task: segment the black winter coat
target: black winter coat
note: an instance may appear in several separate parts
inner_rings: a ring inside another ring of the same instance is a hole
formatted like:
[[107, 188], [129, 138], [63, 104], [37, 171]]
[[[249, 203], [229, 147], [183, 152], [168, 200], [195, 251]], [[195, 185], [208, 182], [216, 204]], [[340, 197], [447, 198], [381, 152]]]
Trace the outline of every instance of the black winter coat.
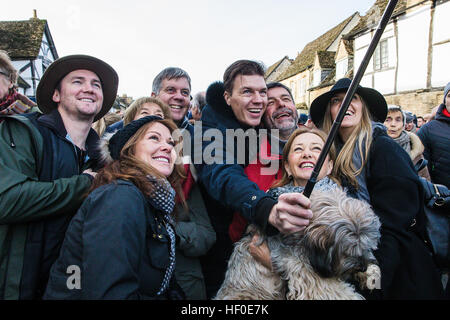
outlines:
[[423, 190], [408, 154], [380, 128], [375, 128], [369, 158], [369, 163], [366, 173], [367, 186], [370, 196], [370, 202], [374, 211], [379, 217], [382, 225], [380, 243], [375, 255], [381, 268], [381, 299], [437, 299], [442, 297], [442, 288], [437, 270], [430, 253], [423, 240], [424, 228], [424, 213], [423, 209], [424, 201]]
[[435, 120], [430, 121], [420, 128], [417, 134], [421, 140], [425, 148], [424, 152], [424, 156], [428, 161], [428, 169], [433, 183], [442, 184], [450, 188], [450, 118], [443, 114], [443, 112], [445, 105], [441, 104], [437, 112]]
[[[59, 257], [51, 269], [49, 282], [43, 299], [145, 299], [154, 298], [161, 286], [166, 269], [169, 264], [170, 239], [160, 216], [161, 211], [154, 207], [150, 203], [135, 185], [128, 181], [118, 180], [114, 183], [99, 187], [90, 194], [70, 223]], [[69, 266], [77, 266], [80, 270], [81, 289], [68, 289], [67, 282], [76, 285], [76, 279], [71, 277], [76, 273]], [[172, 288], [175, 282], [172, 276]]]

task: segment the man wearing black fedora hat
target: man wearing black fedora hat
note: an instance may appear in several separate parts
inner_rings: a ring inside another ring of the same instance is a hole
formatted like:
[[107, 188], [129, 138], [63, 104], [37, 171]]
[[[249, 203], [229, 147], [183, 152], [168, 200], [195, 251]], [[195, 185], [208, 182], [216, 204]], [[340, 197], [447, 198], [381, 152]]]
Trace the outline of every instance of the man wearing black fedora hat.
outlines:
[[57, 257], [69, 222], [81, 203], [90, 186], [94, 171], [102, 166], [97, 148], [99, 137], [91, 127], [93, 122], [99, 119], [109, 111], [116, 97], [118, 85], [118, 76], [114, 69], [102, 60], [87, 55], [72, 55], [58, 59], [47, 68], [38, 86], [36, 94], [38, 106], [43, 114], [33, 113], [23, 116], [5, 117], [0, 127], [0, 174], [2, 181], [0, 188], [0, 299], [40, 299], [45, 289], [50, 268]]

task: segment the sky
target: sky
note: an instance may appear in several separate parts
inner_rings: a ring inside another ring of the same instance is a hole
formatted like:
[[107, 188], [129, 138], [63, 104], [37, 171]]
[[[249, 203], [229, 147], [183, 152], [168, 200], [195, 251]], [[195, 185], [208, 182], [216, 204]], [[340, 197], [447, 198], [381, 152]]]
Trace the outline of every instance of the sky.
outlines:
[[88, 54], [101, 59], [112, 65], [119, 75], [118, 95], [127, 94], [135, 99], [151, 94], [152, 79], [163, 69], [170, 66], [179, 67], [188, 72], [192, 81], [192, 94], [206, 90], [211, 83], [222, 79], [223, 73], [230, 64], [239, 59], [247, 59], [261, 61], [268, 67], [287, 55], [294, 60], [304, 46], [341, 22], [357, 11], [363, 16], [376, 0], [322, 0], [316, 1], [294, 0], [204, 0], [179, 1], [129, 0], [125, 1], [103, 0], [77, 0], [59, 1], [37, 0], [8, 1], [8, 10], [0, 10], [0, 21], [27, 20], [33, 16], [33, 9], [37, 10], [38, 18], [47, 20], [59, 57], [72, 54]]

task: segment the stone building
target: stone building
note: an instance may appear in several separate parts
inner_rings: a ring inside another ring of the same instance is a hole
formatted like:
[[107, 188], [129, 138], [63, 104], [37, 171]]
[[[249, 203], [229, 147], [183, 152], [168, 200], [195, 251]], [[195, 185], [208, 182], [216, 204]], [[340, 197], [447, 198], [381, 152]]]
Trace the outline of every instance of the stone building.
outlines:
[[[431, 109], [442, 102], [444, 86], [450, 81], [450, 31], [450, 0], [399, 0], [390, 20], [370, 61], [360, 84], [381, 91], [389, 104], [395, 104], [418, 115], [429, 113]], [[321, 94], [329, 90], [336, 80], [345, 77], [352, 78], [354, 73], [360, 65], [388, 2], [387, 0], [377, 0], [362, 18], [355, 12], [352, 24], [346, 20], [307, 45], [287, 70], [276, 79], [291, 88], [294, 92], [298, 108], [307, 109], [312, 101]], [[343, 24], [352, 26], [343, 28]]]
[[[450, 18], [450, 1], [400, 0], [384, 32], [361, 81], [361, 85], [374, 88], [382, 93], [389, 104], [395, 104], [418, 115], [423, 115], [442, 102], [444, 86], [450, 81]], [[354, 69], [358, 68], [376, 28], [378, 21], [388, 2], [387, 0], [378, 0], [350, 33], [345, 37], [352, 40], [354, 44]]]
[[265, 74], [265, 78], [267, 83], [269, 83], [275, 81], [292, 63], [294, 61], [287, 56], [285, 56], [280, 60], [275, 63], [268, 68]]
[[[276, 80], [291, 88], [297, 107], [301, 109], [307, 109], [312, 101], [309, 89], [315, 84], [320, 83], [327, 78], [334, 68], [330, 63], [330, 59], [335, 53], [342, 35], [350, 31], [358, 22], [360, 18], [359, 13], [356, 12], [336, 26], [329, 30], [319, 37], [305, 46], [292, 63]], [[313, 69], [317, 60], [317, 69]]]

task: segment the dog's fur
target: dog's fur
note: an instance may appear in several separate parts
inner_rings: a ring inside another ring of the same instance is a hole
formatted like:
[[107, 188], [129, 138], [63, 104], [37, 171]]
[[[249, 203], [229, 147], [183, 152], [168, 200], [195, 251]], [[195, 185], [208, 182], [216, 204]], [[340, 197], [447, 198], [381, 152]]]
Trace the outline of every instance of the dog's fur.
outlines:
[[[237, 243], [230, 258], [224, 282], [214, 299], [246, 300], [313, 299], [363, 299], [347, 281], [352, 279], [364, 284], [371, 275], [370, 281], [379, 281], [379, 270], [372, 252], [376, 249], [380, 236], [380, 221], [366, 202], [350, 198], [338, 187], [335, 191], [320, 192], [315, 190], [311, 196], [311, 209], [314, 215], [305, 231], [288, 235], [277, 235], [261, 239], [266, 241], [271, 252], [273, 272], [256, 261], [251, 255], [248, 248], [252, 238], [251, 233]], [[371, 263], [370, 271], [372, 275], [363, 273]], [[252, 225], [248, 229], [255, 231], [256, 227]], [[365, 288], [373, 289], [370, 283]]]

